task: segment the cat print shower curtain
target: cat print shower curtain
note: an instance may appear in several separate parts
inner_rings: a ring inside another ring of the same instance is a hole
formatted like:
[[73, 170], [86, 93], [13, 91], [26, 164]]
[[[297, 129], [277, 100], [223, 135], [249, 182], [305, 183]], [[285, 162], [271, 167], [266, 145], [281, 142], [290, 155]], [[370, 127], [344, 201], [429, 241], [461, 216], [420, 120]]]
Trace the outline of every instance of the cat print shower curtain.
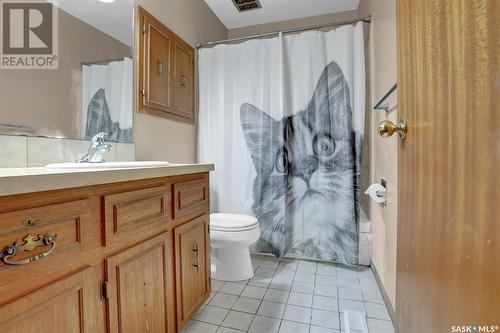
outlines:
[[255, 246], [254, 251], [274, 254], [279, 257], [289, 254], [335, 261], [347, 264], [358, 264], [358, 250], [359, 192], [365, 105], [365, 78], [363, 24], [345, 26], [329, 32], [313, 31], [267, 39], [252, 40], [235, 45], [220, 45], [199, 50], [199, 115], [198, 156], [199, 162], [215, 163], [215, 171], [211, 176], [212, 212], [239, 213], [253, 215], [258, 219], [262, 236]]

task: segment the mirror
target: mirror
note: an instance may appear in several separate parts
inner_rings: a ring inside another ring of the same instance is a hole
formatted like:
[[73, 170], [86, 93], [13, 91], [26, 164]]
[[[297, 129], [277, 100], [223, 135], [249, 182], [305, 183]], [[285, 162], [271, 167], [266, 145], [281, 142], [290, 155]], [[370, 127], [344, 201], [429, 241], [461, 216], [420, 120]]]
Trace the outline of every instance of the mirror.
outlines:
[[21, 135], [79, 139], [88, 139], [99, 132], [105, 132], [107, 141], [126, 142], [133, 142], [133, 56], [134, 31], [133, 0], [58, 0], [53, 11], [57, 20], [57, 69], [0, 69], [0, 134]]

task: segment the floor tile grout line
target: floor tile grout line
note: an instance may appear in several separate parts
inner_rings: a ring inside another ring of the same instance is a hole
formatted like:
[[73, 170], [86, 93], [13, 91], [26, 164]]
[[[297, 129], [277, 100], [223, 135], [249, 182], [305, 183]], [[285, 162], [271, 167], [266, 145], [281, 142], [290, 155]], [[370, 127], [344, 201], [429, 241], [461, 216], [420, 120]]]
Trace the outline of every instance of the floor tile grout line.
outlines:
[[[297, 262], [293, 275], [292, 284], [288, 290], [276, 289], [271, 287], [271, 283], [276, 276], [278, 272], [278, 268], [282, 261], [278, 259], [278, 263], [274, 269], [273, 267], [273, 273], [270, 278], [271, 282], [265, 287], [265, 292], [263, 298], [259, 299], [255, 299], [260, 303], [255, 313], [252, 313], [233, 309], [235, 304], [232, 305], [230, 309], [222, 308], [223, 309], [228, 310], [228, 314], [224, 317], [223, 323], [230, 311], [234, 311], [254, 316], [249, 328], [249, 329], [257, 316], [276, 319], [280, 321], [278, 329], [279, 330], [285, 321], [296, 322], [292, 320], [288, 320], [284, 318], [278, 319], [270, 317], [263, 315], [258, 315], [258, 310], [263, 304], [265, 295], [269, 290], [273, 290], [287, 292], [286, 299], [283, 301], [286, 303], [282, 303], [285, 307], [289, 305], [288, 301], [289, 301], [291, 292], [302, 294], [309, 294], [308, 292], [292, 291], [293, 284], [297, 275], [299, 265], [301, 261], [309, 261], [314, 263], [316, 268], [315, 272], [310, 272], [314, 274], [313, 290], [311, 295], [314, 303], [314, 296], [322, 296], [315, 294], [317, 285], [316, 280], [318, 275], [319, 267], [319, 262], [312, 260], [305, 260], [294, 258]], [[363, 292], [365, 290], [362, 285], [362, 280], [359, 274], [359, 270], [355, 270], [356, 274], [355, 278], [357, 283], [361, 288], [362, 301], [357, 300], [345, 299], [347, 301], [361, 302], [366, 313], [365, 303], [373, 304], [373, 305], [385, 307], [387, 311], [386, 304], [367, 301], [365, 296]], [[337, 302], [338, 310], [337, 312], [340, 316], [340, 292], [339, 288], [352, 288], [349, 286], [340, 286], [337, 282], [336, 289]], [[296, 323], [308, 325], [310, 331], [314, 325], [311, 323], [312, 318], [312, 312], [314, 309], [314, 304], [312, 304], [311, 307], [306, 307], [299, 305], [293, 305], [305, 308], [312, 310], [311, 311], [310, 323], [308, 324], [297, 322]], [[236, 301], [242, 296], [243, 290], [238, 294], [230, 294], [221, 292], [222, 287], [213, 295], [215, 296], [220, 293], [227, 295], [236, 296]], [[393, 326], [392, 321], [381, 318], [371, 317], [366, 318], [387, 322]], [[250, 278], [243, 285], [247, 286], [251, 286], [249, 284]], [[219, 329], [222, 327], [222, 323], [219, 325], [214, 325]], [[375, 288], [374, 291], [376, 292], [380, 292], [379, 288]], [[334, 298], [334, 297], [324, 295], [323, 297]], [[209, 301], [205, 306], [210, 305], [212, 306]], [[279, 272], [286, 272], [286, 269]], [[226, 283], [229, 281], [224, 281], [222, 282]], [[335, 277], [338, 278], [338, 273]], [[341, 324], [339, 329], [342, 329]], [[270, 268], [270, 267], [263, 266], [263, 267]], [[261, 278], [267, 278], [266, 276]], [[353, 289], [359, 289], [358, 287]], [[222, 307], [214, 306], [216, 307], [220, 308]], [[207, 324], [213, 324], [207, 322]], [[260, 262], [259, 264], [257, 266], [260, 266]], [[255, 270], [258, 268], [256, 266]]]

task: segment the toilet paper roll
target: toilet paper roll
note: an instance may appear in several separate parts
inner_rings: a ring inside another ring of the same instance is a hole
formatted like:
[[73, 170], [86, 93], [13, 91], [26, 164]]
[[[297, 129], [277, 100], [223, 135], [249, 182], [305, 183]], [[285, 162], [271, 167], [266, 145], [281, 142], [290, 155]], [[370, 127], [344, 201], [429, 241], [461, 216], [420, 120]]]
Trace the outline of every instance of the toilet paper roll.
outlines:
[[372, 200], [378, 203], [382, 203], [386, 201], [386, 188], [384, 188], [381, 184], [377, 183], [372, 183], [367, 189], [364, 193], [367, 195], [369, 195]]

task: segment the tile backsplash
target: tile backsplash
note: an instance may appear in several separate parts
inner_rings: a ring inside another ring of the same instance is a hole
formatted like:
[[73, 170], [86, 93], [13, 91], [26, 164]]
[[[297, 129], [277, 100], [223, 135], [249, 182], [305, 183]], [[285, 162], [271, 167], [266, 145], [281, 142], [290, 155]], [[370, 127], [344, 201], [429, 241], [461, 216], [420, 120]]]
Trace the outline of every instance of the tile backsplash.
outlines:
[[[87, 153], [89, 141], [83, 140], [62, 139], [50, 138], [0, 135], [0, 168], [27, 167], [41, 167], [50, 163], [65, 162], [73, 162]], [[135, 145], [132, 143], [121, 143], [111, 142], [112, 147], [111, 151], [105, 153], [104, 158], [107, 161], [131, 161], [135, 160]]]

